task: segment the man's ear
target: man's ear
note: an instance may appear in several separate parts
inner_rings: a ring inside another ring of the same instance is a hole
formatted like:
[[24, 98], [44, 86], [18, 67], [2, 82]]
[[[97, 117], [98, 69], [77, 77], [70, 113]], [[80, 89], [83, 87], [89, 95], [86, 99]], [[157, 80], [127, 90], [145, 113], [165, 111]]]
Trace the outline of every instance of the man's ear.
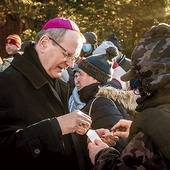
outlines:
[[43, 35], [40, 39], [38, 43], [39, 48], [42, 53], [44, 52], [47, 47], [50, 40], [48, 36], [47, 35]]

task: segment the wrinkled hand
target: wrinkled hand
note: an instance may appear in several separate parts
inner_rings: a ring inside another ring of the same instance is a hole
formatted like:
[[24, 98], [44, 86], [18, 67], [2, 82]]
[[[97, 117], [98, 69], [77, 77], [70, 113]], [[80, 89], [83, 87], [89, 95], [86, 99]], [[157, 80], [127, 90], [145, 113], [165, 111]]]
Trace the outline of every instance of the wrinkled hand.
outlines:
[[131, 120], [121, 119], [120, 119], [118, 123], [111, 128], [112, 131], [114, 131], [114, 135], [119, 136], [117, 137], [122, 137], [127, 138], [129, 135], [130, 128], [132, 121]]
[[75, 132], [81, 135], [84, 135], [90, 127], [92, 122], [91, 119], [91, 117], [84, 113], [79, 110], [75, 110], [77, 111], [74, 111], [65, 115], [57, 117], [57, 121], [58, 120], [63, 136], [65, 134], [67, 134]]
[[98, 134], [102, 141], [106, 143], [107, 145], [111, 146], [115, 146], [117, 141], [119, 140], [119, 137], [113, 134], [115, 133], [111, 132], [107, 129], [102, 128], [100, 129], [96, 129], [97, 134]]
[[91, 161], [94, 165], [95, 159], [95, 157], [98, 152], [102, 149], [109, 147], [107, 144], [102, 141], [101, 141], [97, 139], [96, 140], [95, 138], [94, 143], [90, 142], [88, 144], [89, 156], [91, 160]]

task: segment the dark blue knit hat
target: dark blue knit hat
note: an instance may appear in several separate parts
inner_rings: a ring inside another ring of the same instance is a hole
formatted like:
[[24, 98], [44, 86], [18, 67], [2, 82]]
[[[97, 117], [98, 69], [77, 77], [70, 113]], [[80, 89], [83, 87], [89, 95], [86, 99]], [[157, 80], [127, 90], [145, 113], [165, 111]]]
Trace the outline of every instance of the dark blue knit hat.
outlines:
[[109, 35], [107, 39], [106, 40], [106, 41], [110, 41], [117, 47], [119, 51], [122, 51], [122, 49], [119, 43], [119, 40], [115, 34], [114, 33], [110, 35]]
[[118, 51], [117, 47], [113, 46], [115, 47], [108, 47], [106, 50], [106, 54], [102, 54], [94, 55], [88, 57], [82, 60], [77, 66], [89, 75], [93, 77], [100, 82], [105, 83], [103, 82], [107, 82], [111, 80], [112, 80], [112, 76], [113, 72], [112, 65], [113, 65], [114, 57], [118, 56]]

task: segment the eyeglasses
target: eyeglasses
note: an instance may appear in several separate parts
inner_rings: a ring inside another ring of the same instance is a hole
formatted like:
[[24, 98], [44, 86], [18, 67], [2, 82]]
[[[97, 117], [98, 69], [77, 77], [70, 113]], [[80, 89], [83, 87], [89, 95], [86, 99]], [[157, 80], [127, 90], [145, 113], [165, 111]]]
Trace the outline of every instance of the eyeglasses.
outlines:
[[57, 42], [52, 38], [50, 37], [48, 38], [51, 40], [61, 48], [65, 53], [62, 54], [66, 57], [64, 58], [67, 58], [69, 60], [75, 61], [76, 59], [77, 61], [78, 55], [74, 54], [73, 55], [68, 53], [68, 51]]

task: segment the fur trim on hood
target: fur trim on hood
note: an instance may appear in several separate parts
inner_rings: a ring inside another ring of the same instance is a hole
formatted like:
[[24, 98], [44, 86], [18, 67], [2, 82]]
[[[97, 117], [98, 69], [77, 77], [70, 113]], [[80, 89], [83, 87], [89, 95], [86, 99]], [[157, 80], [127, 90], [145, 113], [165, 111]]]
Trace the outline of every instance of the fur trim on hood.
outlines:
[[106, 97], [113, 100], [113, 101], [117, 101], [116, 100], [121, 103], [122, 103], [125, 108], [130, 113], [133, 118], [137, 112], [136, 109], [135, 111], [137, 105], [136, 100], [137, 98], [133, 91], [131, 90], [116, 89], [116, 88], [108, 86], [103, 86], [105, 87], [99, 87], [99, 90], [97, 94], [96, 93], [96, 97]]

